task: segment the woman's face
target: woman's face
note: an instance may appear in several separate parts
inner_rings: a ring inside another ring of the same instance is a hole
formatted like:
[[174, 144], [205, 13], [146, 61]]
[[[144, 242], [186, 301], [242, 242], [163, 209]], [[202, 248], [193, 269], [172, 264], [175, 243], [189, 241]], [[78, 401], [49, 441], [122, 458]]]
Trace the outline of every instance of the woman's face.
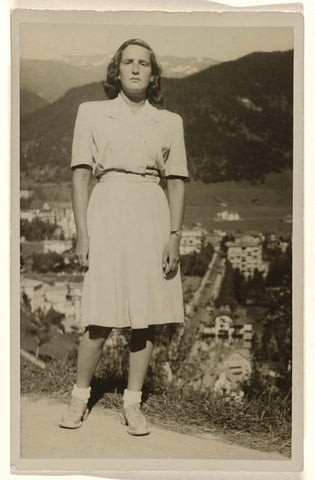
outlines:
[[146, 92], [149, 84], [152, 79], [152, 71], [150, 57], [150, 53], [148, 49], [138, 45], [130, 45], [123, 50], [119, 70], [119, 76], [123, 92], [130, 98], [146, 98]]

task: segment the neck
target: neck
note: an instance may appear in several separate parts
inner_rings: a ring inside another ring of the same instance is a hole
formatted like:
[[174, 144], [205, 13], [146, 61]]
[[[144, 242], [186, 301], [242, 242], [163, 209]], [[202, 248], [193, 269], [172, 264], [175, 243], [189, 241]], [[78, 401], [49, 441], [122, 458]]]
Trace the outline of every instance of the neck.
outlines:
[[136, 95], [128, 95], [121, 90], [121, 92], [120, 93], [125, 102], [132, 108], [132, 107], [136, 108], [140, 106], [145, 103], [146, 99], [146, 97], [141, 94], [134, 96]]

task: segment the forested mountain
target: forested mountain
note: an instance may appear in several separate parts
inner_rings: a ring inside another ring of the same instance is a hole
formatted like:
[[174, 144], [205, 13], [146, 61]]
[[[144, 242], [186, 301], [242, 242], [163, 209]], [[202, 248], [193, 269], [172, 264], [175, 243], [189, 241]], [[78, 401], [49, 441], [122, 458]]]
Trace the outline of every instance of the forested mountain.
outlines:
[[42, 98], [36, 94], [32, 92], [30, 92], [26, 90], [21, 90], [20, 93], [20, 115], [23, 116], [26, 114], [30, 113], [43, 107], [48, 103]]
[[[164, 108], [180, 113], [184, 120], [189, 167], [192, 178], [201, 180], [207, 183], [217, 181], [247, 179], [260, 182], [268, 172], [279, 171], [292, 165], [293, 91], [293, 51], [286, 52], [253, 53], [237, 60], [218, 64], [191, 76], [179, 79], [163, 79]], [[21, 174], [39, 181], [59, 181], [70, 177], [69, 167], [72, 136], [76, 112], [80, 102], [106, 98], [99, 82], [72, 89], [54, 103], [21, 118]]]

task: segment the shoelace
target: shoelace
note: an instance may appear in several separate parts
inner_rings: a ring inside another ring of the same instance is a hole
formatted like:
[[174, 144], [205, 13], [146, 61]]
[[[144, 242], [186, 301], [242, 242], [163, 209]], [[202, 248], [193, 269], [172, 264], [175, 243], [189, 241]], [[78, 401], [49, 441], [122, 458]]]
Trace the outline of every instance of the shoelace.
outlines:
[[74, 398], [73, 398], [70, 404], [69, 409], [69, 415], [71, 418], [72, 419], [76, 419], [79, 415], [82, 416], [85, 408], [85, 406], [81, 400]]
[[130, 408], [129, 412], [126, 412], [126, 416], [129, 415], [141, 417], [141, 418], [144, 417], [140, 409], [140, 405], [139, 403], [134, 405], [129, 405], [126, 409]]

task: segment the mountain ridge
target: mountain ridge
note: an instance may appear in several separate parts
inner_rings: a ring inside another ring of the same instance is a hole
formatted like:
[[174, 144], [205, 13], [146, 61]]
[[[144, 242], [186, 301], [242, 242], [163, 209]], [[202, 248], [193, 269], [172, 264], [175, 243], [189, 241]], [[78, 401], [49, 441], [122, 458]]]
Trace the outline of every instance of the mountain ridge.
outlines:
[[[292, 168], [293, 102], [293, 51], [271, 53], [257, 52], [230, 62], [224, 62], [182, 79], [163, 78], [164, 107], [181, 115], [184, 119], [186, 143], [190, 173], [193, 179], [210, 182], [245, 179], [255, 182], [263, 181], [266, 174], [271, 171], [280, 171], [285, 168]], [[70, 89], [55, 102], [21, 118], [21, 173], [26, 176], [30, 170], [38, 181], [57, 180], [70, 176], [68, 169], [75, 116], [79, 104], [85, 101], [107, 99], [99, 82]]]
[[[66, 55], [51, 60], [29, 59], [20, 59], [20, 81], [22, 89], [29, 91], [38, 95], [48, 102], [51, 103], [64, 95], [66, 91], [72, 88], [103, 80], [105, 77], [107, 66], [112, 57], [112, 54], [86, 56], [82, 55]], [[219, 62], [212, 59], [203, 58], [167, 56], [161, 56], [159, 62], [162, 67], [162, 76], [181, 78], [196, 72]]]

